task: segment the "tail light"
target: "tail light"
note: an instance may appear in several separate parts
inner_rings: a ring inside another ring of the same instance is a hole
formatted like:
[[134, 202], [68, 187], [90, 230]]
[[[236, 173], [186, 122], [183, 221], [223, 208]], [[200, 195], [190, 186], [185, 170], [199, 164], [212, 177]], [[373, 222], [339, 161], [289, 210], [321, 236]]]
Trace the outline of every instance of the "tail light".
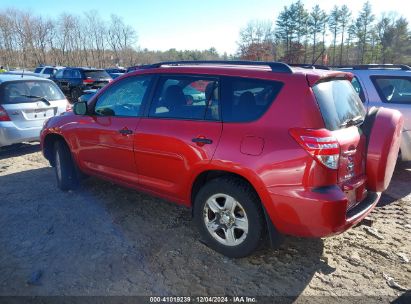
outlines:
[[5, 110], [1, 105], [0, 108], [0, 121], [11, 121], [10, 117], [9, 116]]
[[84, 79], [83, 82], [83, 84], [87, 85], [85, 84], [90, 84], [94, 82], [94, 80], [92, 79]]
[[294, 128], [290, 129], [290, 133], [293, 138], [310, 154], [318, 161], [323, 165], [331, 169], [338, 169], [340, 153], [340, 146], [336, 138], [332, 135], [330, 131], [325, 129], [312, 129]]

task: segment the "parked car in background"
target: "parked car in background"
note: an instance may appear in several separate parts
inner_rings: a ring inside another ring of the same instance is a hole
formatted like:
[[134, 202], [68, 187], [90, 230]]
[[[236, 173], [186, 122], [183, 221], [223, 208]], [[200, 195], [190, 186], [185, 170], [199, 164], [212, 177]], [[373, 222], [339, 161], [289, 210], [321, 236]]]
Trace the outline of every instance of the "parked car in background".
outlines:
[[84, 94], [79, 97], [78, 101], [88, 102], [91, 98], [92, 97], [96, 94], [98, 90], [97, 89], [93, 89], [91, 90], [87, 90], [83, 91]]
[[124, 68], [117, 67], [115, 68], [111, 68], [105, 69], [107, 73], [109, 73], [110, 76], [114, 79], [118, 77], [123, 75], [127, 70]]
[[0, 75], [0, 147], [22, 142], [39, 140], [40, 132], [43, 125], [44, 121], [53, 116], [57, 116], [66, 111], [68, 102], [64, 95], [55, 83], [49, 80], [38, 77], [16, 75], [4, 73]]
[[40, 76], [45, 78], [49, 78], [54, 75], [57, 71], [64, 68], [63, 66], [40, 66], [35, 69], [34, 73], [38, 74]]
[[309, 237], [323, 237], [343, 232], [362, 220], [374, 207], [391, 180], [399, 150], [402, 117], [399, 111], [381, 108], [369, 116], [351, 84], [352, 74], [344, 72], [293, 68], [283, 63], [272, 62], [220, 61], [168, 62], [144, 66], [99, 90], [89, 101], [75, 103], [70, 114], [49, 119], [42, 130], [41, 144], [44, 155], [55, 168], [58, 187], [63, 190], [75, 189], [79, 182], [79, 172], [100, 177], [122, 185], [135, 188], [193, 208], [194, 220], [204, 241], [212, 248], [230, 257], [246, 256], [255, 250], [267, 234], [274, 243], [280, 233]]
[[112, 81], [112, 77], [103, 69], [90, 68], [84, 67], [70, 67], [59, 70], [55, 75], [54, 74], [51, 78], [61, 89], [66, 96], [72, 101], [70, 102], [76, 102], [80, 96], [84, 94], [84, 90], [85, 91], [92, 89], [99, 89], [103, 87], [111, 81]]
[[355, 75], [351, 82], [366, 107], [384, 107], [398, 110], [404, 115], [404, 127], [402, 131], [402, 141], [400, 151], [400, 158], [404, 161], [411, 161], [411, 67], [404, 65], [380, 64], [382, 65], [371, 64], [366, 65], [340, 66], [338, 70], [351, 72]]
[[38, 77], [45, 78], [43, 77], [42, 77], [38, 74], [30, 71], [28, 70], [19, 69], [15, 70], [10, 70], [1, 74], [5, 75], [3, 74], [15, 75], [19, 75], [23, 77], [26, 76]]

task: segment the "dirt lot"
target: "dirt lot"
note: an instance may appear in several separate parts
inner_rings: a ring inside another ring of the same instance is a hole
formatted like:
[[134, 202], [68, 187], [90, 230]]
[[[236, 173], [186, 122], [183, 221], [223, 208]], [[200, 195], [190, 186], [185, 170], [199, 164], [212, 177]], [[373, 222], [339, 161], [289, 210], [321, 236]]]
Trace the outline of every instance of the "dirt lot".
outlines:
[[[403, 164], [397, 168], [392, 184], [371, 216], [377, 235], [360, 225], [341, 235], [324, 239], [303, 239], [288, 237], [279, 249], [262, 249], [251, 257], [240, 259], [229, 259], [211, 250], [200, 242], [188, 210], [152, 197], [93, 178], [86, 180], [78, 191], [65, 193], [57, 189], [53, 170], [43, 158], [36, 143], [15, 149], [0, 151], [0, 295], [166, 295], [170, 296], [205, 295], [289, 296], [298, 300], [312, 295], [343, 296], [366, 296], [377, 301], [386, 302], [405, 294], [411, 286], [411, 164]], [[390, 287], [394, 282], [386, 277], [391, 277], [400, 286]]]

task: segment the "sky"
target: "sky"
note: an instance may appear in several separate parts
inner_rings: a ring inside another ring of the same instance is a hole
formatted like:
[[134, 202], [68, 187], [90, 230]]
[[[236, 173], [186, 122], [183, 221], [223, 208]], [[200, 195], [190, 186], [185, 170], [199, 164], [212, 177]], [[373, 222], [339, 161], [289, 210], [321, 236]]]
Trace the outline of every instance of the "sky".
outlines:
[[[26, 10], [43, 16], [56, 17], [63, 13], [72, 13], [78, 15], [91, 10], [96, 10], [104, 20], [109, 20], [111, 14], [115, 14], [123, 18], [125, 23], [132, 26], [138, 33], [138, 46], [152, 50], [167, 50], [171, 48], [181, 49], [200, 50], [215, 47], [220, 54], [226, 53], [231, 54], [236, 53], [239, 31], [251, 20], [268, 20], [275, 21], [281, 10], [295, 1], [277, 0], [205, 0], [201, 1], [193, 0], [72, 0], [65, 1], [52, 0], [0, 0], [0, 9], [12, 7]], [[378, 19], [382, 12], [393, 12], [399, 16], [403, 16], [411, 23], [411, 10], [407, 4], [407, 0], [370, 0], [373, 12]], [[357, 16], [365, 1], [361, 0], [342, 0], [338, 1], [326, 0], [302, 0], [306, 8], [311, 9], [315, 4], [319, 4], [321, 8], [329, 12], [335, 4], [339, 6], [346, 4], [353, 13], [353, 16]]]

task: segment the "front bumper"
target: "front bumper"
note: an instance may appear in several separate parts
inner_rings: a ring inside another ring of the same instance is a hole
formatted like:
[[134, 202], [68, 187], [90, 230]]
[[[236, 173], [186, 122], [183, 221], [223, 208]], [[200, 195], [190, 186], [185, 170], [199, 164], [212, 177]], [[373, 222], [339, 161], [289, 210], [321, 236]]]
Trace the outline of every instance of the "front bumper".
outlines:
[[323, 237], [338, 234], [345, 231], [359, 222], [370, 213], [380, 199], [380, 193], [368, 192], [364, 199], [357, 204], [354, 208], [349, 209], [349, 200], [339, 186], [331, 186], [309, 190], [292, 188], [286, 189], [269, 189], [270, 194], [272, 201], [270, 206], [265, 206], [273, 224], [278, 231], [284, 234], [307, 237]]
[[35, 141], [39, 140], [40, 132], [42, 128], [41, 127], [19, 128], [11, 121], [7, 121], [5, 122], [0, 122], [0, 147], [28, 141]]

